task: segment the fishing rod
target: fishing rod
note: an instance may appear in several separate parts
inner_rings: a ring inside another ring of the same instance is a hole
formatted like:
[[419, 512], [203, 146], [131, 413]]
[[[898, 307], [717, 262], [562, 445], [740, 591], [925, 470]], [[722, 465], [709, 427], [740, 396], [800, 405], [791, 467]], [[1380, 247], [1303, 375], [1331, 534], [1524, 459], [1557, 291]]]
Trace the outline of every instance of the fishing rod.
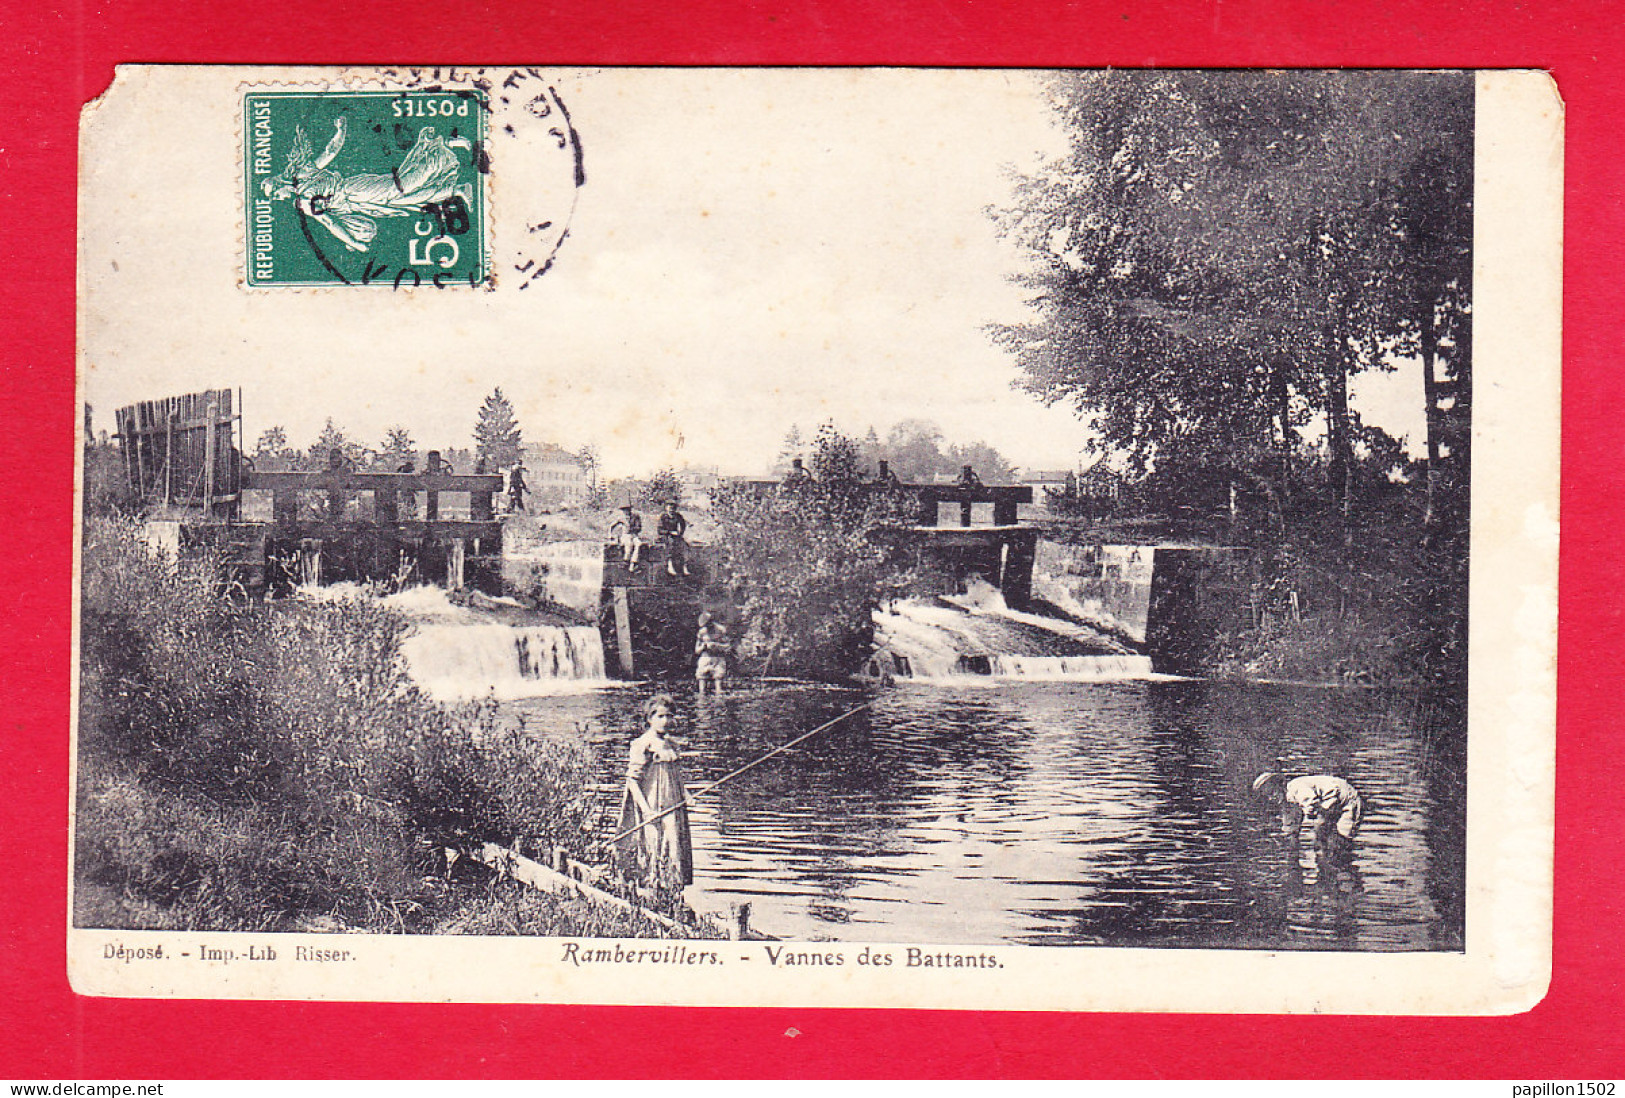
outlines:
[[697, 790], [685, 795], [683, 799], [612, 837], [605, 845], [613, 847], [621, 840], [639, 831], [644, 827], [692, 803], [693, 798], [701, 796], [757, 766], [778, 754], [830, 728], [849, 717], [877, 703], [881, 698], [877, 696], [844, 712], [832, 719], [774, 748], [766, 753]]

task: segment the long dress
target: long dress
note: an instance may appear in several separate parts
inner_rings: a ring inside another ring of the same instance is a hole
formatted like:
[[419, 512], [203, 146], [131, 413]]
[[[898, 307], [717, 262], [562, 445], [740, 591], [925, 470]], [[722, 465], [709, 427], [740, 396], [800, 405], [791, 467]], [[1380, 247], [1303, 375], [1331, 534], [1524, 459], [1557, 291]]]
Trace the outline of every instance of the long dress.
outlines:
[[420, 213], [426, 204], [444, 201], [456, 193], [468, 201], [473, 195], [471, 184], [458, 184], [461, 163], [443, 138], [437, 136], [433, 127], [423, 127], [415, 143], [395, 172], [388, 174], [359, 173], [347, 176], [323, 167], [303, 178], [296, 192], [313, 213], [329, 215], [362, 245], [370, 245], [379, 230], [375, 218], [408, 216]]
[[654, 815], [674, 806], [674, 810], [646, 823], [644, 811], [628, 789], [623, 794], [618, 833], [638, 828], [620, 841], [619, 850], [623, 868], [632, 875], [660, 886], [677, 887], [693, 883], [692, 847], [682, 778], [677, 753], [667, 742], [648, 731], [631, 744], [627, 779], [637, 784]]

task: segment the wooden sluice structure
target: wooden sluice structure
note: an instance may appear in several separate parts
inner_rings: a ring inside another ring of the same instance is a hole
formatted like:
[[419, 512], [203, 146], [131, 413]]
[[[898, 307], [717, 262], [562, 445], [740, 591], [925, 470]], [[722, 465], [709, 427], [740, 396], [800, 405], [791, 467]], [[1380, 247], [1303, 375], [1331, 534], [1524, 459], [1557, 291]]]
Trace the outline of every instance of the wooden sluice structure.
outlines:
[[[495, 500], [505, 486], [500, 474], [457, 475], [435, 467], [420, 473], [354, 472], [339, 463], [318, 471], [260, 471], [242, 457], [238, 444], [240, 403], [230, 390], [219, 389], [136, 403], [116, 410], [117, 435], [128, 483], [145, 505], [150, 528], [167, 527], [158, 539], [181, 549], [211, 549], [221, 555], [236, 585], [253, 598], [279, 585], [407, 578], [500, 593], [503, 524], [496, 519]], [[269, 521], [247, 519], [245, 503], [256, 500], [255, 492], [271, 496]], [[458, 507], [445, 506], [447, 494], [456, 497]]]
[[137, 403], [116, 410], [116, 436], [124, 459], [127, 482], [148, 505], [166, 515], [176, 508], [206, 519], [223, 519], [235, 514], [240, 497], [240, 455], [233, 441], [238, 420], [231, 390], [209, 390], [203, 392]]
[[1032, 489], [1027, 486], [902, 485], [920, 501], [915, 525], [904, 534], [923, 562], [939, 567], [962, 581], [974, 574], [1000, 590], [1011, 608], [1022, 609], [1030, 603], [1039, 529], [1019, 522], [1019, 505], [1032, 503]]
[[1013, 527], [1018, 525], [1019, 505], [1032, 503], [1033, 494], [1030, 486], [999, 486], [919, 485], [908, 484], [899, 487], [919, 500], [918, 527], [926, 528], [958, 527], [962, 529], [997, 527]]
[[[569, 857], [561, 847], [552, 849], [552, 866], [546, 865], [494, 843], [487, 842], [466, 851], [446, 849], [448, 862], [465, 856], [499, 874], [541, 891], [556, 895], [570, 895], [625, 912], [639, 914], [669, 932], [690, 929], [676, 919], [599, 887], [609, 883], [604, 868], [585, 864]], [[732, 940], [777, 941], [775, 937], [750, 927], [751, 904], [742, 903], [731, 906], [727, 913], [694, 912], [696, 920], [708, 918], [723, 925]]]
[[[504, 483], [500, 474], [368, 473], [332, 469], [313, 472], [243, 472], [243, 490], [271, 492], [271, 522], [265, 529], [267, 559], [273, 561], [298, 560], [296, 581], [310, 583], [391, 579], [413, 569], [420, 579], [442, 582], [447, 588], [471, 587], [499, 594], [501, 583], [502, 523], [496, 519], [494, 502]], [[467, 493], [466, 517], [441, 514], [444, 493]]]

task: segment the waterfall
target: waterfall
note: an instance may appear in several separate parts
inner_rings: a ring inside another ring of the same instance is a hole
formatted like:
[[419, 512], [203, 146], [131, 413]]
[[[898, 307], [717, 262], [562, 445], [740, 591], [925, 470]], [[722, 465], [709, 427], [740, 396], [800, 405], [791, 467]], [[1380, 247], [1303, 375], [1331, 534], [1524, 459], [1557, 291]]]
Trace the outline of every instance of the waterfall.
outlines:
[[573, 626], [446, 623], [420, 623], [401, 646], [413, 679], [430, 695], [445, 700], [479, 698], [494, 692], [499, 699], [557, 693], [605, 683], [604, 653], [598, 629], [590, 626]]
[[1108, 681], [1150, 677], [1152, 673], [1151, 659], [1147, 656], [1114, 654], [1053, 657], [996, 656], [991, 659], [992, 674], [999, 677], [1065, 681]]
[[1002, 594], [988, 584], [973, 582], [965, 595], [903, 601], [875, 614], [876, 650], [873, 670], [920, 679], [1012, 679], [1066, 681], [1108, 681], [1149, 677], [1152, 673], [1151, 658], [1131, 652], [1111, 636], [1077, 623], [1013, 610], [1005, 605]]
[[[427, 693], [440, 700], [454, 701], [496, 696], [503, 699], [570, 692], [607, 684], [601, 635], [596, 627], [554, 624], [513, 599], [476, 595], [455, 603], [442, 588], [419, 585], [381, 599], [382, 604], [403, 614], [412, 624], [412, 630], [402, 643], [402, 653], [413, 680]], [[302, 597], [324, 601], [375, 598], [366, 588], [351, 583], [299, 590]]]

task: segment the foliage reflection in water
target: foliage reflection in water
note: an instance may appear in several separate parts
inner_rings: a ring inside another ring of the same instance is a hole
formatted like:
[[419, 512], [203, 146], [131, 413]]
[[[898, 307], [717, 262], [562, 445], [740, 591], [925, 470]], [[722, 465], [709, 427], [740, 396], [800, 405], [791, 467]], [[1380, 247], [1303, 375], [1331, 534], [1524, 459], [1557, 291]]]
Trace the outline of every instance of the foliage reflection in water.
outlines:
[[[693, 813], [697, 884], [712, 908], [749, 900], [755, 925], [784, 938], [979, 944], [1011, 943], [1373, 950], [1459, 950], [1462, 946], [1465, 751], [1460, 737], [1415, 698], [1370, 691], [1182, 682], [1129, 682], [1112, 684], [1005, 684], [959, 689], [910, 684], [887, 691], [873, 706], [700, 799]], [[781, 683], [752, 685], [720, 699], [683, 699], [690, 788], [716, 778], [868, 697], [854, 689]], [[1346, 775], [1366, 797], [1366, 815], [1352, 872], [1320, 874], [1306, 842], [1290, 856], [1276, 837], [1277, 819], [1250, 797], [1250, 780], [1263, 769]], [[606, 804], [618, 796], [627, 745], [635, 728], [641, 688], [506, 703], [534, 729], [590, 727]]]

